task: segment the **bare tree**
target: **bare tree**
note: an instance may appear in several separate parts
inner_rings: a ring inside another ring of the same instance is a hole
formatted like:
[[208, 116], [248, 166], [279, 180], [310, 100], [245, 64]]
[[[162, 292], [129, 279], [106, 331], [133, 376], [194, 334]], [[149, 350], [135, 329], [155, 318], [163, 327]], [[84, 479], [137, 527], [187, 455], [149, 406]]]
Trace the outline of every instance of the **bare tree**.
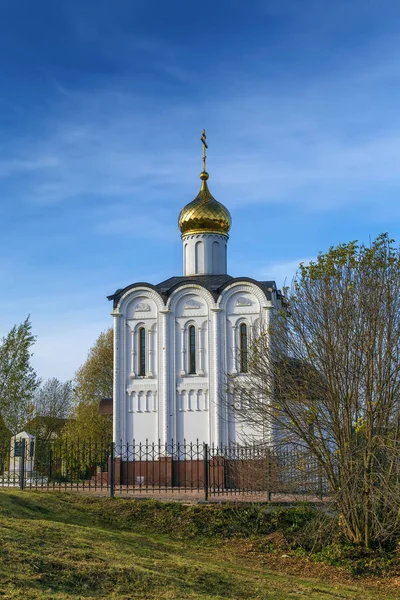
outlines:
[[30, 433], [35, 433], [45, 440], [51, 439], [55, 435], [59, 434], [66, 421], [71, 415], [72, 408], [73, 390], [71, 381], [61, 382], [56, 378], [50, 378], [39, 388], [34, 398], [32, 414], [32, 418], [27, 426]]
[[231, 378], [230, 383], [234, 397], [233, 410], [256, 431], [268, 421], [274, 429], [276, 439], [305, 449], [320, 465], [337, 506], [340, 527], [349, 540], [367, 547], [396, 539], [400, 533], [400, 253], [385, 233], [368, 247], [351, 242], [331, 249], [307, 266], [302, 265], [287, 295], [287, 308], [274, 319], [269, 330], [261, 333], [253, 340], [246, 377]]

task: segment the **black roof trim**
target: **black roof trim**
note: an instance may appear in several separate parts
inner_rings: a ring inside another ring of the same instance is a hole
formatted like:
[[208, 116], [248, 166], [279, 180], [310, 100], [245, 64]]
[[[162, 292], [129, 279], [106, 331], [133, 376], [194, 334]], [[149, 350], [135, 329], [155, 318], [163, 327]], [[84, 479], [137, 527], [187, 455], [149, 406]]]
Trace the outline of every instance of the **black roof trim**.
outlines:
[[258, 281], [252, 278], [246, 277], [233, 277], [226, 274], [220, 275], [175, 276], [168, 279], [156, 285], [143, 282], [135, 283], [128, 286], [123, 289], [118, 289], [113, 295], [107, 296], [108, 300], [113, 300], [113, 308], [116, 308], [121, 297], [129, 290], [140, 287], [147, 287], [156, 291], [165, 303], [170, 295], [178, 288], [183, 285], [192, 284], [200, 285], [211, 293], [216, 301], [224, 289], [228, 286], [235, 283], [247, 282], [257, 286], [266, 296], [269, 301], [271, 300], [271, 295], [273, 291], [280, 293], [277, 289], [275, 281]]
[[145, 282], [138, 282], [129, 285], [122, 289], [117, 289], [115, 293], [111, 295], [107, 296], [107, 298], [109, 301], [113, 300], [113, 308], [115, 309], [117, 306], [121, 297], [128, 291], [135, 288], [141, 287], [145, 287], [150, 288], [156, 292], [160, 297], [163, 301], [165, 303], [166, 298], [160, 291], [158, 287], [152, 284]]
[[271, 301], [273, 291], [277, 291], [276, 282], [272, 280], [270, 281], [259, 281], [252, 278], [246, 277], [236, 277], [238, 278], [233, 278], [229, 281], [222, 285], [218, 292], [220, 293], [229, 285], [233, 283], [247, 282], [257, 286], [261, 289], [266, 296], [269, 301]]
[[178, 288], [183, 285], [192, 284], [199, 285], [209, 291], [213, 296], [215, 300], [218, 298], [221, 286], [232, 281], [232, 277], [226, 274], [219, 275], [206, 275], [180, 276], [172, 277], [157, 285], [160, 291], [167, 297], [168, 297]]

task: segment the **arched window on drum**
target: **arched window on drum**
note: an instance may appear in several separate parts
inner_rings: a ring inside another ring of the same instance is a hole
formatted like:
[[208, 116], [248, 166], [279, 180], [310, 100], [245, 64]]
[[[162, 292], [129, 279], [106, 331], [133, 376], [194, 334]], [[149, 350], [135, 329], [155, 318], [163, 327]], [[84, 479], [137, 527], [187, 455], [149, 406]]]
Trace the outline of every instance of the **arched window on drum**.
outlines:
[[243, 373], [247, 373], [248, 369], [248, 326], [243, 322], [240, 326], [240, 372]]

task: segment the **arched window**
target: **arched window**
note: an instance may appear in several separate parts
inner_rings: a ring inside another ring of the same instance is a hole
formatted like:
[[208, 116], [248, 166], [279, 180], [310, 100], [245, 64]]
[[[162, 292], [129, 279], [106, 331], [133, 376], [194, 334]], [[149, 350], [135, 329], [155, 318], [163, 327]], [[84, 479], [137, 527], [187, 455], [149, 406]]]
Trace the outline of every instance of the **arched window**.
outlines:
[[139, 330], [139, 376], [146, 376], [146, 332], [144, 327], [140, 327]]
[[243, 323], [240, 326], [240, 372], [245, 373], [248, 371], [248, 344], [247, 325]]
[[213, 273], [216, 274], [222, 273], [222, 271], [220, 265], [220, 260], [219, 243], [215, 240], [212, 245], [212, 263]]
[[189, 346], [189, 374], [196, 374], [196, 330], [195, 326], [191, 325], [188, 330]]
[[204, 245], [202, 241], [198, 241], [195, 245], [195, 274], [199, 274], [204, 272]]

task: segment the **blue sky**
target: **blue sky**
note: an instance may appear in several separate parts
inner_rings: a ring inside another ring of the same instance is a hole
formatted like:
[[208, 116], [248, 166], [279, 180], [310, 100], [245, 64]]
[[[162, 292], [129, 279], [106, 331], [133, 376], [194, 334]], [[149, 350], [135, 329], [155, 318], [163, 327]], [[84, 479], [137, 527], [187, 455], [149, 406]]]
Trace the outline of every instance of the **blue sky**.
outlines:
[[157, 282], [182, 272], [181, 247], [177, 219], [181, 207], [197, 195], [201, 165], [201, 128], [207, 129], [209, 185], [213, 195], [230, 209], [233, 219], [228, 257], [230, 275], [290, 281], [297, 264], [340, 242], [355, 239], [366, 241], [386, 230], [399, 241], [400, 217], [400, 4], [395, 0], [223, 0], [208, 1], [102, 0], [1, 0], [0, 9], [0, 270], [2, 293], [0, 299], [0, 334], [4, 334], [30, 312], [37, 339], [33, 363], [42, 377], [71, 378], [100, 332], [112, 324], [106, 294], [135, 281]]

